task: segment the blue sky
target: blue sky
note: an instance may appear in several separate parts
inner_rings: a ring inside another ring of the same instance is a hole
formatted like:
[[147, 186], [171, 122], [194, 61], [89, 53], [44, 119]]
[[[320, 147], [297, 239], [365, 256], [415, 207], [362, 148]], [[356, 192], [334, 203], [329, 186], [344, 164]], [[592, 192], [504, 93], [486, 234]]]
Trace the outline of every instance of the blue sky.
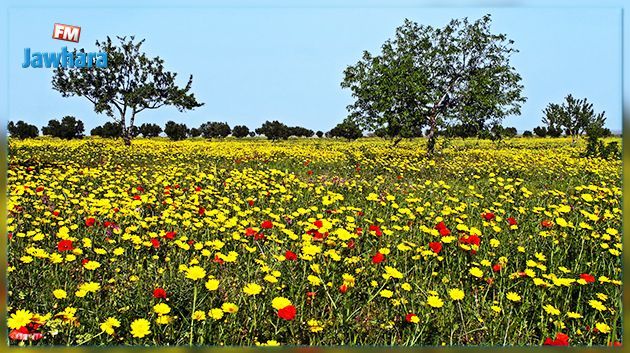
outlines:
[[51, 35], [54, 22], [82, 26], [81, 40], [76, 47], [94, 50], [94, 40], [117, 35], [134, 35], [147, 39], [143, 49], [150, 55], [164, 57], [167, 69], [178, 72], [183, 85], [189, 73], [194, 75], [193, 92], [205, 106], [185, 113], [169, 108], [142, 112], [137, 119], [137, 123], [175, 121], [197, 126], [206, 121], [227, 121], [230, 125], [243, 124], [256, 129], [266, 120], [280, 120], [290, 125], [300, 125], [315, 130], [327, 131], [347, 115], [346, 106], [352, 102], [350, 92], [340, 88], [344, 68], [358, 60], [363, 50], [375, 52], [406, 18], [425, 24], [442, 26], [455, 17], [477, 18], [487, 13], [493, 14], [493, 32], [506, 33], [520, 51], [511, 61], [522, 76], [528, 101], [523, 106], [521, 116], [506, 118], [504, 125], [526, 130], [541, 124], [542, 110], [549, 102], [560, 102], [568, 92], [593, 102], [596, 111], [606, 110], [607, 126], [613, 130], [621, 130], [622, 73], [621, 66], [621, 10], [615, 7], [581, 8], [483, 8], [425, 8], [421, 7], [367, 8], [346, 7], [274, 8], [246, 6], [236, 8], [206, 6], [179, 8], [13, 8], [9, 10], [8, 77], [9, 120], [27, 120], [41, 128], [50, 119], [73, 115], [84, 121], [87, 130], [108, 121], [108, 116], [94, 114], [91, 104], [84, 98], [64, 98], [51, 88], [52, 69], [21, 69], [24, 48], [29, 47], [34, 51], [59, 51], [64, 44], [73, 49], [75, 44], [53, 40]]

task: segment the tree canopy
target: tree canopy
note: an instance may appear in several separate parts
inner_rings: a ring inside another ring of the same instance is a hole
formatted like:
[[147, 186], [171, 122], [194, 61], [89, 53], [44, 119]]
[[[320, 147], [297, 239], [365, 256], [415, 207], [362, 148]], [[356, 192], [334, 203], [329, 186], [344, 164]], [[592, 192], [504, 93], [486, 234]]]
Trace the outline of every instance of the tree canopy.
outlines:
[[165, 106], [174, 106], [181, 112], [202, 106], [190, 91], [192, 84], [192, 74], [184, 87], [179, 87], [175, 82], [177, 74], [164, 69], [164, 60], [159, 57], [150, 58], [140, 49], [145, 40], [135, 41], [135, 36], [129, 37], [117, 37], [118, 43], [113, 42], [110, 37], [103, 41], [96, 41], [97, 50], [108, 54], [108, 64], [106, 68], [91, 69], [87, 68], [76, 68], [70, 69], [59, 67], [55, 69], [52, 84], [53, 88], [61, 93], [63, 97], [77, 96], [84, 97], [92, 103], [96, 113], [103, 113], [110, 117], [122, 127], [125, 144], [130, 144], [137, 114], [146, 110], [155, 109]]
[[433, 153], [437, 131], [449, 121], [475, 125], [479, 131], [486, 125], [497, 123], [507, 116], [520, 114], [520, 106], [527, 99], [522, 96], [521, 77], [510, 63], [510, 56], [517, 51], [505, 34], [494, 34], [490, 32], [491, 16], [487, 15], [471, 23], [467, 18], [451, 20], [445, 27], [437, 28], [407, 20], [396, 31], [394, 38], [386, 41], [381, 48], [381, 53], [375, 55], [365, 51], [360, 61], [344, 70], [344, 79], [340, 86], [350, 89], [355, 100], [348, 108], [351, 118], [366, 130], [384, 129], [383, 133], [398, 142], [402, 138], [416, 136], [423, 126], [428, 126], [428, 152]]

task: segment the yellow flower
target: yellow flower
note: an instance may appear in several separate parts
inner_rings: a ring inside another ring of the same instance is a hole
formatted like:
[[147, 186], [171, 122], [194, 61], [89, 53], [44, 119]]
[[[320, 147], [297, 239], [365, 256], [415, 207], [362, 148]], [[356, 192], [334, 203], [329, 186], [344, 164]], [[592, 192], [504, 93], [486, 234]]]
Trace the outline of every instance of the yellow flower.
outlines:
[[219, 308], [212, 308], [207, 314], [215, 320], [220, 320], [224, 315], [223, 310]]
[[575, 312], [568, 312], [567, 315], [570, 318], [574, 319], [578, 319], [584, 317], [580, 314]]
[[597, 330], [601, 333], [606, 334], [610, 332], [611, 331], [611, 327], [605, 323], [597, 322], [595, 326]]
[[215, 279], [210, 279], [205, 283], [205, 287], [210, 291], [214, 291], [217, 290], [220, 283], [219, 280]]
[[163, 303], [158, 303], [160, 304], [156, 304], [153, 308], [153, 311], [159, 315], [164, 315], [170, 313], [171, 309], [167, 304]]
[[261, 343], [258, 345], [263, 346], [280, 346], [280, 343], [274, 340], [269, 340], [265, 343]]
[[499, 313], [503, 310], [498, 306], [495, 305], [491, 306], [491, 310], [492, 310], [497, 313]]
[[206, 319], [206, 315], [204, 311], [195, 311], [192, 316], [192, 319], [198, 321], [202, 321]]
[[463, 290], [456, 288], [454, 288], [449, 290], [449, 296], [450, 296], [452, 300], [458, 301], [464, 298], [465, 297], [465, 293]]
[[403, 283], [401, 286], [402, 289], [406, 291], [410, 291], [412, 290], [412, 286], [408, 283]]
[[236, 304], [227, 302], [222, 305], [222, 309], [225, 313], [229, 313], [233, 314], [237, 312], [238, 312], [239, 307]]
[[483, 271], [477, 267], [474, 267], [470, 269], [469, 272], [472, 276], [479, 278], [482, 278], [483, 276]]
[[318, 286], [321, 285], [322, 282], [320, 278], [316, 276], [312, 275], [309, 275], [307, 278], [310, 284], [314, 286]]
[[385, 271], [386, 273], [382, 276], [386, 279], [390, 278], [390, 277], [398, 279], [402, 279], [403, 278], [403, 274], [396, 269], [392, 267], [388, 266], [385, 266]]
[[155, 320], [156, 323], [162, 325], [169, 324], [173, 321], [173, 317], [172, 317], [168, 315], [159, 315]]
[[18, 310], [10, 316], [7, 321], [7, 326], [11, 329], [19, 329], [20, 327], [28, 325], [33, 317], [33, 313], [27, 310]]
[[109, 317], [109, 318], [104, 321], [106, 322], [101, 323], [100, 326], [101, 330], [106, 333], [112, 336], [115, 332], [114, 328], [120, 327], [120, 321], [115, 318], [111, 317]]
[[324, 327], [323, 326], [318, 320], [312, 319], [308, 321], [307, 324], [309, 326], [309, 330], [312, 332], [318, 332], [322, 331]]
[[427, 304], [432, 307], [435, 308], [441, 308], [444, 304], [444, 302], [439, 297], [435, 296], [429, 296], [427, 300]]
[[290, 305], [292, 305], [291, 301], [286, 298], [282, 297], [277, 297], [272, 300], [272, 307], [277, 310], [279, 310], [286, 307]]
[[260, 285], [253, 283], [249, 283], [243, 288], [243, 292], [246, 294], [251, 296], [259, 294], [261, 292], [262, 288]]
[[94, 270], [100, 267], [101, 266], [99, 262], [91, 260], [87, 262], [82, 266], [88, 270]]
[[602, 302], [592, 299], [594, 300], [589, 300], [589, 302], [588, 302], [591, 307], [599, 311], [606, 311], [607, 309], [607, 308]]
[[150, 323], [148, 320], [144, 319], [137, 319], [132, 322], [130, 326], [131, 330], [130, 332], [132, 336], [138, 338], [142, 338], [150, 334], [151, 333], [150, 328]]
[[520, 295], [514, 292], [509, 292], [506, 294], [506, 298], [511, 301], [516, 302], [520, 302], [522, 298], [521, 297]]
[[200, 279], [202, 279], [206, 276], [206, 272], [202, 267], [198, 266], [193, 266], [186, 269], [186, 278], [196, 281]]
[[53, 291], [53, 294], [56, 299], [63, 299], [67, 298], [67, 293], [65, 290], [61, 289], [58, 289]]
[[560, 314], [560, 310], [559, 310], [550, 304], [548, 304], [543, 307], [543, 308], [545, 311], [547, 313], [551, 315], [558, 315]]
[[380, 292], [380, 296], [386, 298], [391, 298], [393, 294], [393, 292], [389, 290], [385, 289]]

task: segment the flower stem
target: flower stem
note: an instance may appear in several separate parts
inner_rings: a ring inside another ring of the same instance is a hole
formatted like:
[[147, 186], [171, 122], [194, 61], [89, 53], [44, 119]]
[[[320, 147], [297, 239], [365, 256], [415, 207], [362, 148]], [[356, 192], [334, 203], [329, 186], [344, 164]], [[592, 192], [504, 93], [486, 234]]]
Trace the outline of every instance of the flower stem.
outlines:
[[196, 309], [197, 291], [197, 287], [195, 284], [194, 288], [193, 301], [191, 316], [190, 332], [189, 345], [192, 346], [193, 340], [194, 317], [194, 313]]

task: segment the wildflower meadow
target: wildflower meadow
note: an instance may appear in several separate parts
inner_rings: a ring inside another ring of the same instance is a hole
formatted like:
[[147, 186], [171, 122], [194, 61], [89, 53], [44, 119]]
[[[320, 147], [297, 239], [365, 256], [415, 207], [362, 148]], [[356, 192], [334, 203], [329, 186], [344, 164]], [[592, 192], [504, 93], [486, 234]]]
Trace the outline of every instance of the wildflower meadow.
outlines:
[[585, 143], [581, 138], [574, 145], [570, 138], [511, 138], [496, 142], [475, 139], [453, 140], [431, 158], [425, 157], [426, 139], [403, 140], [396, 146], [382, 139], [366, 138], [351, 142], [333, 139], [302, 138], [275, 142], [257, 139], [212, 141], [197, 139], [173, 142], [165, 139], [137, 139], [128, 147], [116, 140], [96, 138], [66, 141], [50, 138], [9, 141], [8, 190], [8, 329], [12, 344], [33, 345], [593, 345], [619, 345], [621, 340], [621, 160], [581, 156]]

